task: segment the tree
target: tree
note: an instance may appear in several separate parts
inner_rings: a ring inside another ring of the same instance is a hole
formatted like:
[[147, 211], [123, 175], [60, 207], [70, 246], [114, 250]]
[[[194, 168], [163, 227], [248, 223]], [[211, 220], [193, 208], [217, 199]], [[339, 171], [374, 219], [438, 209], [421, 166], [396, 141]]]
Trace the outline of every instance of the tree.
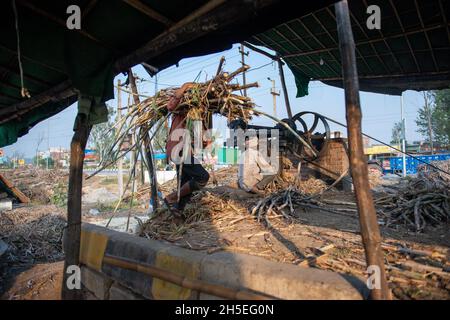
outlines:
[[416, 123], [418, 127], [418, 131], [431, 145], [433, 141], [443, 145], [448, 145], [450, 142], [450, 89], [435, 91], [424, 93], [424, 106], [419, 109], [417, 118], [416, 119]]
[[37, 139], [35, 151], [35, 157], [36, 161], [33, 161], [37, 167], [39, 166], [38, 159], [39, 158], [38, 155], [39, 148], [44, 139], [44, 132], [40, 132]]
[[394, 125], [392, 129], [392, 134], [390, 143], [394, 145], [400, 145], [402, 138], [402, 123], [401, 121], [399, 122], [394, 123]]
[[111, 129], [114, 124], [113, 120], [114, 112], [113, 108], [108, 107], [108, 121], [103, 123], [97, 124], [92, 127], [88, 142], [88, 144], [96, 150], [99, 157], [100, 163], [104, 163], [109, 160], [109, 155], [108, 153], [115, 140], [115, 131]]
[[435, 91], [434, 94], [435, 106], [433, 115], [434, 121], [432, 124], [435, 140], [442, 145], [446, 145], [450, 144], [450, 89], [445, 89], [447, 90]]

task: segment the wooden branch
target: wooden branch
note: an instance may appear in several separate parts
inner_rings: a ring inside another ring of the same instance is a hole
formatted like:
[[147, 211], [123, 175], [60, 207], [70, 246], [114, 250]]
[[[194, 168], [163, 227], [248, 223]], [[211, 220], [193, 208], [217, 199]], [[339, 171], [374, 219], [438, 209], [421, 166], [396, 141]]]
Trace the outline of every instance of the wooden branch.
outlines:
[[368, 266], [375, 266], [379, 268], [378, 279], [381, 287], [371, 289], [371, 299], [384, 300], [390, 299], [390, 294], [386, 279], [383, 253], [381, 249], [381, 237], [372, 196], [369, 184], [368, 169], [363, 147], [363, 140], [361, 132], [361, 109], [359, 97], [359, 84], [356, 63], [355, 45], [350, 21], [349, 10], [347, 0], [343, 0], [335, 4], [335, 7], [338, 32], [345, 92], [346, 112], [346, 116], [348, 124], [348, 135], [350, 154], [349, 158], [359, 216], [362, 239], [366, 255], [366, 261]]
[[83, 170], [84, 152], [91, 128], [88, 124], [87, 116], [79, 114], [75, 121], [77, 127], [74, 133], [71, 144], [71, 150], [69, 174], [67, 212], [67, 227], [64, 240], [64, 247], [65, 257], [62, 290], [62, 299], [67, 300], [80, 299], [80, 290], [72, 289], [71, 291], [67, 286], [67, 280], [70, 275], [66, 272], [69, 266], [79, 266], [79, 257], [81, 234], [81, 215]]
[[2, 181], [4, 185], [11, 190], [12, 193], [18, 198], [20, 202], [25, 203], [29, 203], [30, 201], [30, 199], [25, 195], [10, 181], [5, 177], [0, 174], [0, 181]]
[[138, 0], [122, 0], [126, 3], [149, 17], [163, 24], [167, 27], [173, 26], [174, 22], [149, 7]]

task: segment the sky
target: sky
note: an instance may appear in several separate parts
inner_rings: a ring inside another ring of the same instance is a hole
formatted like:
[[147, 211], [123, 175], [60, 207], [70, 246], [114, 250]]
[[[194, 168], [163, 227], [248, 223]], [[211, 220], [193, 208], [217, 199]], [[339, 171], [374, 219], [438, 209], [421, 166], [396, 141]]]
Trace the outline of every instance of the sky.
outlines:
[[[69, 148], [73, 133], [72, 129], [77, 110], [76, 103], [56, 115], [40, 123], [31, 129], [28, 134], [20, 138], [12, 145], [3, 148], [6, 156], [13, 156], [15, 152], [28, 158], [34, 157], [36, 150], [44, 151], [52, 147]], [[173, 66], [159, 72], [157, 78], [157, 85], [158, 89], [181, 86], [184, 82], [190, 82], [198, 78], [200, 82], [210, 78], [215, 73], [221, 56], [225, 56], [226, 60], [224, 71], [233, 71], [241, 66], [241, 56], [239, 52], [239, 45], [234, 45], [232, 49], [214, 54], [180, 60], [178, 66]], [[344, 90], [323, 84], [317, 81], [309, 83], [309, 96], [296, 99], [296, 89], [294, 76], [286, 65], [284, 69], [289, 98], [293, 114], [304, 111], [315, 111], [345, 124], [345, 109]], [[273, 115], [273, 98], [270, 93], [272, 84], [267, 78], [275, 79], [276, 91], [282, 94], [277, 97], [276, 108], [276, 115], [278, 119], [287, 118], [287, 114], [278, 71], [278, 66], [265, 56], [246, 48], [249, 53], [245, 58], [245, 62], [252, 68], [247, 72], [247, 83], [258, 82], [261, 87], [249, 89], [247, 93], [259, 107], [263, 111]], [[379, 94], [360, 92], [363, 117], [362, 122], [363, 132], [388, 143], [391, 139], [391, 131], [395, 122], [400, 121], [400, 97]], [[419, 92], [407, 91], [403, 93], [406, 124], [406, 139], [411, 142], [423, 139], [417, 131], [415, 121], [418, 110], [423, 104], [423, 95]], [[150, 77], [141, 66], [135, 66], [132, 71], [139, 77], [146, 80], [138, 84], [139, 93], [151, 96], [155, 93], [155, 77]], [[226, 129], [226, 119], [217, 115], [214, 119], [214, 128], [223, 133]], [[257, 117], [252, 120], [253, 124], [272, 126], [274, 123], [270, 119]], [[337, 125], [330, 123], [331, 131], [342, 131], [346, 137], [346, 129]], [[117, 92], [115, 99], [110, 100], [106, 103], [115, 108], [117, 107]], [[128, 101], [128, 94], [122, 93], [122, 105]], [[116, 77], [115, 84], [119, 78], [123, 83], [127, 77], [121, 74]], [[238, 81], [242, 83], [242, 77], [237, 77]]]

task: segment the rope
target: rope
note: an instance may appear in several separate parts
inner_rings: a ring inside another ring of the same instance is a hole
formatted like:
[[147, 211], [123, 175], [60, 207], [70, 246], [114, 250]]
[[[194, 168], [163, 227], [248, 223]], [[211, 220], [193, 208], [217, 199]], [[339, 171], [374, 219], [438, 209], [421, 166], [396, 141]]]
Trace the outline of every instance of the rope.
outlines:
[[15, 0], [12, 0], [12, 5], [14, 13], [15, 21], [15, 26], [17, 42], [17, 52], [19, 69], [20, 73], [21, 87], [21, 96], [25, 98], [25, 97], [30, 98], [31, 96], [27, 88], [25, 88], [24, 83], [23, 68], [21, 58], [20, 44], [19, 25], [17, 9]]

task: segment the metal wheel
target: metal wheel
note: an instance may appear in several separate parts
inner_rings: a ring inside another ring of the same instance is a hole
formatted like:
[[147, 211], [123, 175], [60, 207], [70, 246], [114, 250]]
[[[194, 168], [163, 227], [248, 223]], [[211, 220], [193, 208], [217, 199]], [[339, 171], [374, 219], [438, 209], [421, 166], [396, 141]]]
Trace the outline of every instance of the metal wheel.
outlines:
[[[292, 121], [296, 124], [297, 122], [300, 123], [299, 129], [300, 129], [302, 135], [307, 141], [317, 154], [319, 153], [324, 141], [330, 139], [330, 128], [328, 123], [326, 119], [321, 115], [317, 113], [309, 111], [304, 111], [297, 114], [293, 116]], [[309, 154], [308, 155], [308, 150], [302, 147], [298, 152], [307, 156], [313, 161], [315, 157]], [[316, 128], [321, 130], [324, 132], [316, 132]], [[312, 121], [309, 119], [312, 114]], [[310, 127], [306, 123], [311, 123]]]

